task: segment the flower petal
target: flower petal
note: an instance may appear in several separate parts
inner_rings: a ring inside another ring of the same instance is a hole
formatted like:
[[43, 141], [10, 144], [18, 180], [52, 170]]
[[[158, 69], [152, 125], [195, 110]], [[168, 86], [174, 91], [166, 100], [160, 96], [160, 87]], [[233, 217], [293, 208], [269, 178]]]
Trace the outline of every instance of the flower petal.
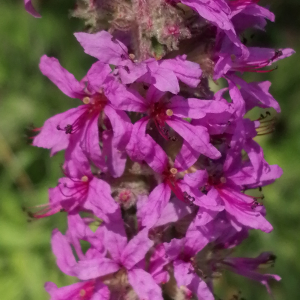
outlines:
[[171, 119], [166, 120], [166, 123], [171, 127], [188, 142], [191, 147], [200, 153], [209, 157], [213, 159], [219, 158], [221, 155], [219, 151], [210, 143], [210, 137], [207, 131], [207, 129], [201, 126], [192, 125], [186, 121], [173, 117]]
[[50, 79], [63, 93], [72, 98], [76, 98], [81, 99], [85, 95], [83, 91], [85, 87], [77, 81], [74, 76], [61, 66], [59, 62], [56, 58], [50, 57], [43, 55], [41, 58], [39, 66], [42, 73]]
[[129, 241], [121, 255], [121, 260], [123, 264], [128, 270], [132, 269], [135, 265], [145, 258], [146, 253], [147, 253], [152, 246], [155, 243], [148, 238], [148, 234], [149, 230], [146, 228], [141, 231]]
[[112, 260], [107, 258], [101, 257], [98, 258], [96, 258], [88, 260], [79, 261], [77, 265], [74, 268], [74, 272], [79, 279], [84, 280], [95, 279], [101, 276], [102, 276], [113, 273], [119, 270], [120, 266]]
[[74, 33], [75, 37], [84, 49], [84, 52], [92, 56], [97, 58], [100, 62], [112, 64], [117, 65], [122, 61], [121, 56], [125, 54], [126, 55], [128, 51], [126, 46], [121, 42], [113, 39], [112, 35], [106, 31], [100, 31], [100, 32], [93, 34], [86, 33], [82, 32]]
[[142, 218], [142, 226], [144, 226], [148, 228], [150, 228], [157, 222], [161, 215], [169, 200], [171, 195], [171, 191], [170, 187], [166, 184], [165, 183], [161, 183], [156, 187], [154, 189], [150, 194], [148, 200], [145, 204], [141, 209], [140, 215]]
[[128, 272], [128, 278], [129, 282], [140, 299], [157, 300], [163, 300], [161, 288], [156, 284], [154, 280], [150, 274], [141, 269], [133, 269]]
[[35, 9], [33, 6], [31, 2], [31, 0], [24, 0], [25, 10], [33, 16], [37, 18], [40, 18], [41, 16]]
[[53, 252], [57, 259], [57, 264], [61, 271], [68, 275], [73, 276], [75, 276], [73, 269], [76, 264], [76, 261], [74, 255], [73, 255], [71, 247], [66, 237], [59, 232], [56, 228], [52, 233], [51, 241], [52, 249]]

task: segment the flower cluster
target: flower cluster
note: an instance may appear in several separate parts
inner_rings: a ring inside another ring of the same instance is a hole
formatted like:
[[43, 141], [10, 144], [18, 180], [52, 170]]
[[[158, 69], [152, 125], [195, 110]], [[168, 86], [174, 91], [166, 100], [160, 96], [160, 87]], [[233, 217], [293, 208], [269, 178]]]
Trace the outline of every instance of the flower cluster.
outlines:
[[[280, 276], [260, 273], [258, 269], [262, 264], [273, 264], [275, 255], [265, 252], [255, 258], [232, 257], [232, 250], [245, 239], [252, 228], [268, 233], [272, 231], [272, 225], [267, 221], [261, 188], [272, 183], [283, 174], [280, 166], [268, 164], [264, 158], [263, 150], [253, 138], [273, 132], [276, 114], [280, 112], [279, 104], [269, 92], [270, 82], [247, 82], [242, 77], [245, 72], [270, 72], [275, 62], [293, 54], [293, 49], [271, 49], [248, 46], [243, 36], [248, 29], [264, 30], [267, 20], [274, 21], [274, 15], [267, 9], [258, 5], [258, 0], [141, 0], [124, 1], [120, 0], [102, 1], [85, 0], [77, 3], [73, 15], [84, 19], [90, 33], [80, 32], [74, 34], [85, 53], [97, 59], [80, 82], [62, 67], [57, 59], [44, 55], [40, 62], [40, 69], [66, 96], [80, 100], [79, 105], [48, 119], [33, 138], [33, 145], [51, 150], [52, 155], [64, 149], [63, 177], [59, 179], [56, 187], [49, 189], [49, 203], [40, 211], [31, 214], [35, 218], [43, 218], [59, 212], [66, 212], [69, 227], [65, 235], [55, 229], [52, 235], [52, 249], [60, 269], [64, 273], [78, 278], [78, 283], [64, 287], [58, 287], [50, 281], [44, 285], [52, 300], [138, 299], [142, 300], [191, 299], [214, 300], [214, 280], [226, 269], [262, 283], [270, 294], [269, 279], [280, 280]], [[209, 82], [222, 79], [227, 86], [213, 94], [209, 87]], [[255, 121], [244, 116], [256, 106], [264, 112]], [[29, 0], [25, 0], [25, 7], [34, 17], [40, 17]], [[81, 240], [89, 243], [88, 250], [81, 248]]]

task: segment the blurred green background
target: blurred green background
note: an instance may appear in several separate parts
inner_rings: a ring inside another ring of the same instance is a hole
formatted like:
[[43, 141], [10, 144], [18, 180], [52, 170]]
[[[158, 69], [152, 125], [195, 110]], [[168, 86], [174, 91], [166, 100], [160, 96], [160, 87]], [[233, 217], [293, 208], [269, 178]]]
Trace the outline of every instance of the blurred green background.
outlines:
[[[38, 68], [39, 58], [44, 54], [57, 57], [63, 66], [80, 79], [94, 60], [84, 53], [71, 33], [84, 29], [81, 20], [69, 18], [69, 11], [73, 8], [74, 0], [53, 0], [36, 2], [43, 19], [34, 19], [23, 10], [23, 0], [11, 0], [0, 3], [0, 187], [0, 300], [43, 300], [49, 298], [43, 287], [45, 281], [54, 281], [60, 286], [72, 283], [75, 279], [61, 274], [55, 264], [55, 260], [51, 252], [50, 239], [52, 229], [56, 227], [65, 230], [65, 216], [59, 215], [38, 221], [28, 222], [28, 216], [22, 209], [47, 202], [47, 188], [55, 186], [58, 178], [61, 176], [60, 165], [63, 161], [63, 155], [59, 154], [50, 160], [48, 151], [32, 147], [27, 143], [31, 125], [40, 127], [46, 119], [79, 103], [65, 96], [46, 78], [40, 73]], [[270, 272], [282, 275], [282, 281], [271, 285], [276, 300], [300, 300], [300, 242], [299, 225], [300, 207], [299, 203], [300, 193], [300, 106], [299, 102], [300, 90], [298, 81], [300, 66], [300, 60], [295, 55], [278, 63], [279, 69], [271, 73], [248, 75], [253, 80], [272, 80], [271, 91], [282, 107], [282, 113], [279, 117], [275, 133], [260, 139], [264, 147], [266, 159], [272, 164], [278, 164], [284, 169], [284, 175], [274, 184], [264, 189], [268, 218], [275, 227], [271, 235], [253, 231], [249, 240], [242, 245], [238, 253], [254, 257], [262, 251], [273, 250], [278, 258], [275, 267]], [[299, 7], [299, 0], [269, 0], [272, 11], [276, 13], [277, 19], [275, 24], [269, 23], [267, 27], [267, 33], [259, 33], [254, 36], [252, 43], [256, 45], [278, 48], [289, 47], [300, 50], [299, 32], [300, 28]], [[258, 283], [236, 276], [226, 274], [222, 280], [224, 299], [229, 299], [232, 294], [240, 290], [244, 298], [254, 300], [269, 299], [265, 288]]]

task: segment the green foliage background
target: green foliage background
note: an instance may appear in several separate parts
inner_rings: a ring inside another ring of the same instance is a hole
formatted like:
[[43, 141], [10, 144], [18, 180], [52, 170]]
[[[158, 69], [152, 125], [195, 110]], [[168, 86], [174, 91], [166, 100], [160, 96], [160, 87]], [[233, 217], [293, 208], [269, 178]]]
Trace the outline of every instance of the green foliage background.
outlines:
[[[80, 103], [65, 96], [46, 78], [38, 70], [39, 58], [44, 54], [57, 57], [65, 67], [78, 78], [82, 78], [93, 60], [84, 53], [71, 33], [83, 30], [81, 21], [69, 18], [69, 11], [74, 5], [73, 0], [62, 1], [56, 0], [40, 1], [38, 6], [43, 18], [35, 19], [23, 11], [23, 0], [11, 0], [0, 3], [0, 187], [0, 300], [43, 300], [49, 298], [43, 287], [45, 281], [54, 281], [60, 286], [72, 283], [75, 279], [61, 274], [56, 265], [50, 246], [50, 236], [53, 228], [65, 229], [65, 217], [61, 215], [28, 223], [28, 218], [21, 207], [29, 207], [47, 202], [47, 188], [55, 186], [58, 179], [61, 175], [60, 166], [64, 157], [60, 154], [50, 160], [48, 151], [32, 147], [28, 144], [27, 139], [31, 123], [38, 127], [49, 117]], [[254, 257], [262, 251], [273, 250], [278, 257], [277, 263], [272, 271], [282, 276], [282, 282], [271, 285], [277, 300], [300, 300], [300, 289], [299, 285], [300, 273], [299, 247], [300, 243], [299, 224], [300, 207], [299, 203], [300, 193], [300, 134], [300, 91], [298, 82], [300, 65], [299, 58], [295, 55], [279, 63], [279, 69], [271, 73], [261, 75], [257, 74], [249, 76], [252, 80], [271, 80], [273, 84], [271, 91], [282, 107], [275, 133], [259, 140], [264, 145], [266, 159], [273, 164], [278, 164], [284, 169], [284, 175], [274, 184], [264, 189], [268, 218], [274, 226], [274, 231], [269, 235], [258, 232], [252, 233], [250, 239], [241, 246], [237, 253]], [[289, 47], [299, 50], [299, 38], [300, 20], [298, 16], [299, 0], [268, 0], [272, 10], [277, 14], [276, 24], [268, 23], [267, 33], [256, 34], [251, 43], [274, 48]], [[225, 300], [229, 298], [240, 289], [246, 299], [259, 300], [268, 299], [267, 293], [261, 284], [226, 273], [219, 281], [219, 289]]]

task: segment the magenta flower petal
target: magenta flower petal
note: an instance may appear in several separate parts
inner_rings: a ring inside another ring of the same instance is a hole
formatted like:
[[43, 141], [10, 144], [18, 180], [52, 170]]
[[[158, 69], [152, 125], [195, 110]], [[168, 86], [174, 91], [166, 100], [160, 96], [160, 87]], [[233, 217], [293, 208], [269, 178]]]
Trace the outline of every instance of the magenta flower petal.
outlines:
[[119, 264], [108, 258], [100, 257], [98, 258], [97, 258], [86, 260], [79, 261], [75, 267], [74, 268], [74, 272], [79, 279], [84, 280], [94, 279], [99, 277], [113, 273], [119, 270], [120, 268]]
[[109, 173], [115, 178], [122, 176], [124, 172], [125, 167], [127, 159], [127, 157], [126, 152], [121, 151], [116, 148], [113, 143], [114, 139], [113, 132], [107, 130], [102, 134], [103, 146], [103, 155], [106, 159], [106, 164], [108, 168]]
[[168, 108], [172, 109], [173, 113], [177, 116], [183, 118], [188, 118], [199, 119], [204, 117], [208, 113], [222, 113], [228, 109], [228, 105], [222, 102], [213, 100], [203, 100], [191, 98], [185, 99], [179, 96], [176, 96], [170, 99], [171, 104], [168, 104]]
[[[261, 230], [268, 233], [272, 231], [273, 229], [272, 225], [268, 222], [260, 212], [255, 210], [251, 208], [251, 202], [248, 201], [252, 199], [247, 196], [237, 192], [233, 191], [229, 193], [223, 189], [220, 195], [224, 201], [226, 211], [232, 216], [241, 224], [248, 227]], [[248, 209], [246, 209], [247, 203], [248, 205]]]
[[151, 76], [153, 79], [151, 83], [159, 90], [163, 92], [165, 92], [169, 91], [174, 94], [176, 94], [180, 91], [179, 86], [178, 80], [174, 72], [170, 70], [162, 68], [161, 68], [156, 60], [153, 60], [147, 64], [151, 74]]
[[89, 70], [86, 76], [86, 78], [88, 81], [89, 87], [90, 87], [95, 91], [99, 91], [101, 90], [104, 83], [108, 76], [111, 72], [111, 69], [109, 65], [101, 62], [97, 62], [93, 64]]
[[114, 64], [112, 65], [117, 65], [122, 61], [121, 56], [128, 53], [127, 47], [119, 41], [113, 41], [112, 35], [105, 31], [101, 31], [94, 34], [82, 33], [84, 32], [73, 33], [83, 48], [85, 53], [92, 56], [97, 58], [100, 62]]
[[122, 253], [125, 248], [127, 244], [127, 238], [122, 220], [119, 221], [121, 222], [115, 222], [113, 221], [107, 224], [105, 224], [105, 239], [104, 243], [106, 248], [109, 252], [113, 260], [117, 262], [121, 263], [121, 259]]
[[33, 16], [37, 18], [40, 18], [41, 16], [35, 9], [32, 4], [31, 0], [24, 0], [25, 10]]
[[108, 222], [109, 218], [109, 214], [113, 214], [118, 209], [118, 205], [115, 201], [111, 196], [111, 190], [109, 184], [102, 180], [95, 178], [94, 178], [90, 181], [89, 186], [89, 188], [87, 197], [86, 202], [90, 203], [91, 204], [95, 207], [95, 215], [107, 222]]
[[158, 220], [161, 215], [163, 210], [166, 206], [169, 200], [171, 195], [171, 191], [170, 187], [166, 184], [165, 183], [161, 183], [156, 187], [154, 189], [150, 194], [148, 200], [145, 204], [141, 209], [140, 216], [142, 216], [142, 226], [148, 227], [149, 228], [153, 226]]
[[126, 113], [122, 111], [114, 110], [111, 106], [107, 105], [104, 109], [104, 112], [109, 119], [113, 130], [113, 147], [117, 148], [119, 150], [124, 150], [129, 141], [131, 135], [132, 125], [130, 118], [128, 117]]
[[[191, 207], [187, 205], [182, 201], [174, 197], [175, 198], [171, 198], [171, 200], [166, 206], [162, 212], [161, 216], [155, 224], [154, 227], [156, 227], [164, 225], [170, 223], [175, 222], [181, 219], [187, 215], [192, 213], [192, 211]], [[138, 218], [139, 216], [139, 211], [138, 213]]]
[[85, 109], [84, 106], [79, 106], [79, 107], [71, 109], [63, 113], [54, 116], [46, 120], [40, 132], [33, 140], [33, 145], [39, 147], [51, 149], [51, 156], [62, 150], [66, 149], [69, 143], [70, 135], [66, 133], [64, 129], [68, 124], [72, 124], [83, 114]]
[[197, 171], [193, 173], [189, 173], [185, 175], [183, 179], [184, 183], [185, 183], [192, 188], [198, 188], [204, 186], [208, 179], [208, 175], [206, 170], [197, 170]]
[[174, 166], [176, 168], [180, 170], [186, 170], [195, 163], [198, 159], [200, 155], [199, 151], [197, 151], [191, 147], [189, 143], [188, 142], [184, 140], [181, 148], [175, 159]]
[[189, 61], [186, 60], [186, 56], [184, 55], [182, 56], [178, 56], [174, 59], [165, 59], [160, 61], [160, 68], [166, 69], [174, 72], [176, 76], [179, 80], [192, 87], [197, 87], [197, 86], [200, 82], [201, 74], [202, 76], [202, 71], [199, 65], [199, 64]]
[[215, 299], [212, 293], [205, 282], [206, 281], [204, 281], [198, 277], [194, 277], [188, 287], [198, 298], [200, 300], [213, 300]]
[[51, 242], [52, 246], [52, 250], [57, 259], [57, 264], [61, 271], [71, 276], [75, 276], [73, 269], [76, 264], [76, 261], [74, 255], [73, 255], [71, 247], [66, 237], [59, 232], [58, 229], [55, 229], [52, 234]]
[[102, 154], [99, 142], [99, 136], [98, 119], [98, 115], [94, 115], [87, 123], [83, 134], [84, 136], [83, 140], [82, 138], [80, 144], [81, 149], [88, 159], [94, 163], [94, 165], [104, 172], [107, 168], [104, 156], [104, 154]]
[[184, 262], [180, 260], [175, 260], [173, 264], [174, 266], [174, 276], [176, 280], [177, 286], [188, 286], [192, 281], [194, 276], [198, 276], [194, 274], [193, 275], [191, 263], [189, 262]]
[[152, 276], [148, 273], [141, 269], [133, 269], [128, 272], [128, 278], [129, 282], [140, 299], [162, 300], [163, 300], [161, 288], [157, 285]]
[[147, 124], [148, 124], [149, 119], [148, 117], [144, 117], [138, 121], [133, 125], [132, 131], [131, 138], [127, 146], [126, 145], [126, 150], [129, 156], [132, 160], [139, 161], [143, 161], [145, 157], [145, 155], [147, 156], [151, 150], [151, 146], [152, 144], [150, 141], [150, 148], [149, 145], [149, 138], [146, 138], [146, 132], [145, 134]]
[[63, 93], [72, 98], [80, 98], [84, 95], [83, 90], [84, 86], [77, 81], [74, 76], [62, 67], [57, 59], [52, 57], [48, 57], [44, 54], [41, 58], [39, 67], [40, 67], [41, 72], [51, 80]]
[[189, 143], [191, 147], [200, 153], [205, 155], [211, 158], [219, 158], [221, 154], [215, 147], [210, 144], [210, 137], [207, 131], [207, 129], [201, 126], [194, 126], [187, 122], [188, 121], [174, 119], [170, 119], [165, 122], [171, 127]]
[[146, 254], [150, 248], [154, 245], [154, 242], [152, 241], [148, 238], [148, 234], [149, 230], [148, 229], [144, 229], [131, 239], [126, 246], [121, 255], [121, 261], [122, 263], [128, 270], [133, 268], [137, 263], [144, 259]]

